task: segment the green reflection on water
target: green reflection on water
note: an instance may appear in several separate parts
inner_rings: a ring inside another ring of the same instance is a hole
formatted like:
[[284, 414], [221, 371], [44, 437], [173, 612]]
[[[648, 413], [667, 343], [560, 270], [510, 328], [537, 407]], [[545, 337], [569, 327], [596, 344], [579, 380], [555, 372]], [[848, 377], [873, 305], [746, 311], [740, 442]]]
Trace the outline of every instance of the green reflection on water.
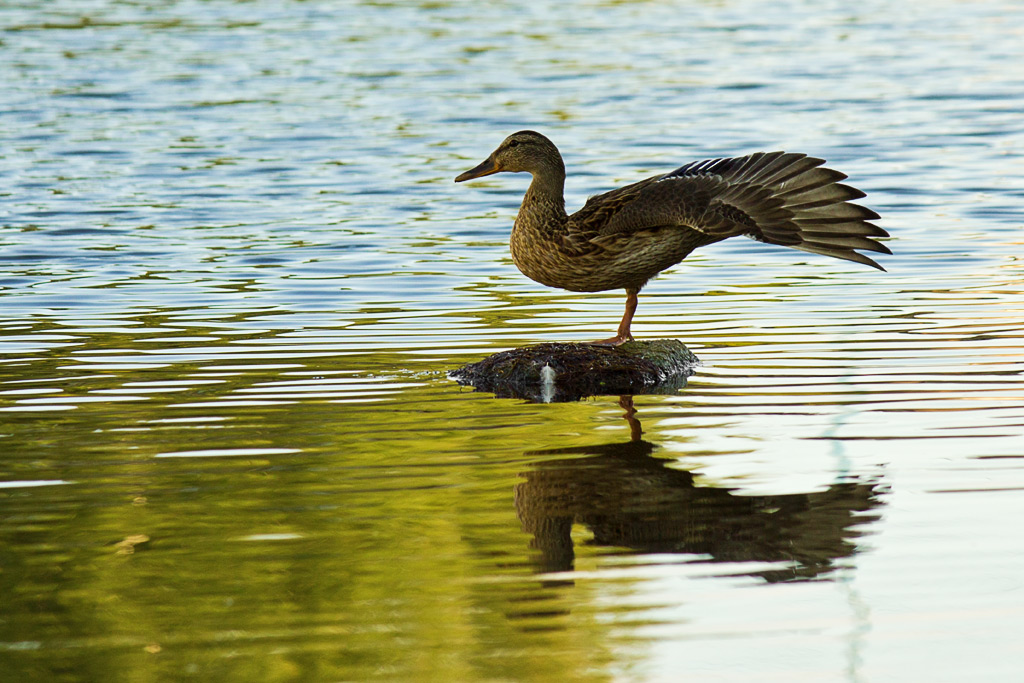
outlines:
[[[5, 372], [2, 386], [60, 390], [55, 403], [32, 403], [36, 394], [7, 395], [2, 414], [5, 447], [2, 480], [70, 483], [0, 490], [0, 595], [5, 596], [0, 638], [8, 670], [43, 680], [115, 679], [196, 674], [254, 680], [399, 678], [411, 680], [500, 678], [602, 680], [613, 666], [625, 670], [643, 640], [608, 615], [606, 582], [551, 575], [583, 564], [592, 570], [619, 553], [674, 553], [731, 562], [782, 562], [784, 566], [752, 574], [771, 580], [816, 577], [853, 552], [853, 515], [875, 506], [871, 485], [845, 485], [817, 495], [737, 498], [724, 489], [698, 488], [689, 472], [668, 468], [631, 414], [609, 398], [569, 405], [530, 405], [469, 392], [442, 378], [440, 365], [382, 375], [357, 368], [370, 357], [320, 355], [283, 361], [241, 357], [192, 359], [199, 341], [164, 344], [165, 363], [146, 369], [116, 369], [119, 362], [137, 361], [122, 331], [80, 336], [86, 349], [120, 349], [101, 373], [68, 365], [81, 347], [54, 349], [50, 359]], [[409, 357], [378, 352], [370, 361], [376, 367], [409, 367]], [[615, 593], [627, 594], [640, 577], [614, 579]], [[192, 339], [204, 331], [188, 328], [176, 334]], [[623, 608], [622, 618], [643, 607]], [[45, 410], [63, 403], [73, 410]]]
[[[495, 677], [514, 670], [529, 678], [592, 678], [587, 672], [608, 660], [607, 627], [595, 621], [585, 592], [536, 580], [527, 536], [520, 527], [512, 500], [525, 449], [549, 444], [536, 428], [546, 422], [555, 436], [588, 429], [592, 411], [542, 411], [542, 407], [516, 407], [458, 389], [443, 379], [376, 378], [331, 358], [287, 364], [241, 361], [199, 361], [141, 370], [60, 371], [68, 355], [54, 350], [56, 358], [5, 372], [2, 385], [56, 388], [69, 410], [51, 411], [28, 395], [7, 396], [4, 407], [34, 409], [1, 412], [6, 449], [0, 472], [4, 481], [64, 480], [70, 484], [0, 489], [0, 546], [4, 555], [0, 582], [5, 618], [0, 625], [7, 670], [46, 680], [110, 679], [113, 670], [141, 675], [228, 674], [240, 680], [359, 679], [382, 675], [417, 679]], [[118, 348], [124, 339], [98, 333], [86, 341], [89, 349]], [[327, 393], [327, 397], [280, 396], [282, 382]], [[139, 385], [164, 392], [133, 394]], [[115, 401], [114, 389], [133, 401]]]

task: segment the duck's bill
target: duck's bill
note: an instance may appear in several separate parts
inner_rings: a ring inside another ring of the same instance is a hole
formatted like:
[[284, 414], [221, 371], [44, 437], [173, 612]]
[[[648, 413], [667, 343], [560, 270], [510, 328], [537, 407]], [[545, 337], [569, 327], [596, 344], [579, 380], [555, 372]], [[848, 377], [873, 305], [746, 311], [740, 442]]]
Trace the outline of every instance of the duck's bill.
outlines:
[[455, 178], [455, 182], [460, 182], [493, 174], [499, 172], [492, 159], [490, 157], [474, 168], [467, 171], [461, 174]]

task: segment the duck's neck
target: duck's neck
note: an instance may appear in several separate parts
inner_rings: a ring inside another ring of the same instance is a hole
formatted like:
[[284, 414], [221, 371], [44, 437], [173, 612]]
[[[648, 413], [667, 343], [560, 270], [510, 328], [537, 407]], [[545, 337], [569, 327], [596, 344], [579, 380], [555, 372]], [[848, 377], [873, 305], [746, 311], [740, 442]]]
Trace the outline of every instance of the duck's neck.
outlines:
[[534, 173], [532, 182], [527, 191], [515, 222], [514, 232], [540, 233], [545, 236], [553, 236], [564, 232], [568, 223], [563, 193], [565, 176], [564, 165], [558, 168], [546, 169]]

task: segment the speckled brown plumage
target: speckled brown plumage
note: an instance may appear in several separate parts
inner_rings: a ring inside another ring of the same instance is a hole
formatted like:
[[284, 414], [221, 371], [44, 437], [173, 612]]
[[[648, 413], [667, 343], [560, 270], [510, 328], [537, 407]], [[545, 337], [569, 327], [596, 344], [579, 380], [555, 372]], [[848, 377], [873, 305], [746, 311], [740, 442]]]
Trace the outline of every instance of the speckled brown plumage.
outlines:
[[763, 242], [853, 261], [883, 270], [875, 261], [855, 250], [892, 253], [874, 238], [889, 235], [869, 221], [879, 217], [874, 211], [849, 202], [865, 196], [861, 191], [840, 183], [846, 175], [821, 166], [825, 161], [800, 154], [776, 152], [694, 162], [666, 174], [656, 176], [592, 197], [573, 215], [566, 214], [563, 195], [565, 170], [560, 153], [550, 140], [534, 131], [521, 131], [508, 137], [483, 163], [455, 178], [457, 182], [505, 171], [531, 173], [533, 178], [514, 224], [510, 244], [513, 261], [526, 276], [545, 285], [576, 291], [628, 290], [627, 310], [616, 336], [604, 342], [615, 344], [631, 339], [629, 325], [636, 302], [636, 293], [654, 276], [684, 259], [694, 249], [741, 234]]

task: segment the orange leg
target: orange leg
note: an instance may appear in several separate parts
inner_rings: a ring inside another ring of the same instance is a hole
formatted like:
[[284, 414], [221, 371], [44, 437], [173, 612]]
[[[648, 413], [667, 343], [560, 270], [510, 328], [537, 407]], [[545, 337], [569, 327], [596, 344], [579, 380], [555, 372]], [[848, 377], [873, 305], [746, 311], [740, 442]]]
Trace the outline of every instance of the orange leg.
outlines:
[[627, 296], [625, 312], [618, 328], [616, 336], [611, 338], [592, 342], [589, 343], [596, 345], [609, 346], [617, 346], [629, 341], [633, 340], [630, 330], [631, 322], [638, 305], [638, 289], [626, 289]]

